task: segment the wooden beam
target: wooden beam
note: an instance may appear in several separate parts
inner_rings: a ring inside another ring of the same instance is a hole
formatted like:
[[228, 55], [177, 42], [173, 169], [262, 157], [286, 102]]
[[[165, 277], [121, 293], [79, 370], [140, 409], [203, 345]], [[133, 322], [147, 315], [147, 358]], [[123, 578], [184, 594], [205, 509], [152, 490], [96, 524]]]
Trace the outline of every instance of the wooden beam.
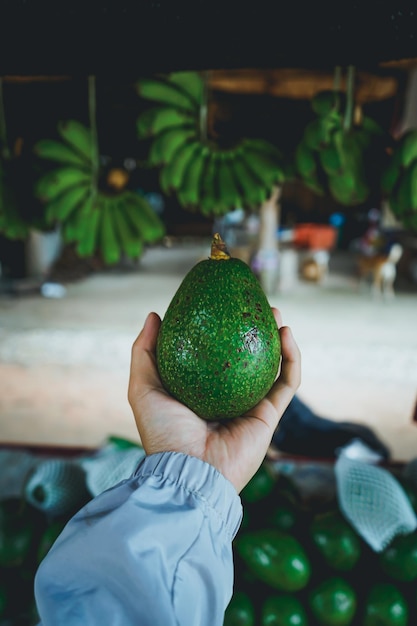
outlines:
[[[269, 95], [282, 98], [305, 99], [309, 100], [318, 92], [325, 90], [331, 90], [333, 86], [333, 73], [323, 71], [292, 68], [274, 69], [251, 69], [219, 70], [210, 71], [210, 84], [213, 89], [231, 93]], [[396, 94], [398, 87], [398, 81], [396, 77], [391, 75], [378, 75], [362, 71], [358, 71], [356, 77], [355, 99], [358, 104], [392, 98]], [[346, 86], [346, 75], [342, 73], [341, 88], [343, 91]]]

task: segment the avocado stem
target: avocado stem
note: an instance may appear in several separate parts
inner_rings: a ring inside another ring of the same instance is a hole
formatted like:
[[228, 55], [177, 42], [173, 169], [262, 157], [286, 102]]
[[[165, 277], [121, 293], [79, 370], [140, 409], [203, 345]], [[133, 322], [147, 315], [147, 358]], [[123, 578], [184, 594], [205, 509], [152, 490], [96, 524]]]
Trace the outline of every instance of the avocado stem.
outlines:
[[211, 254], [209, 258], [212, 260], [227, 260], [231, 258], [225, 243], [222, 239], [219, 233], [215, 233], [212, 240], [211, 249]]

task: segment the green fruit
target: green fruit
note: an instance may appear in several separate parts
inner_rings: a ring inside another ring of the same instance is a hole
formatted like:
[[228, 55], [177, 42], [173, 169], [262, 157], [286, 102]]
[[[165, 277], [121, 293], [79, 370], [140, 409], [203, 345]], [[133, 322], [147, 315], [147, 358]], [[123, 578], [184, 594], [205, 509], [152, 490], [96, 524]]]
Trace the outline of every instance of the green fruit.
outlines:
[[141, 97], [169, 106], [187, 111], [194, 112], [198, 109], [198, 102], [195, 101], [193, 96], [178, 85], [173, 82], [170, 82], [169, 77], [161, 77], [160, 79], [156, 78], [144, 78], [139, 80], [136, 86], [138, 92]]
[[321, 164], [325, 172], [329, 175], [335, 175], [340, 174], [342, 166], [342, 162], [338, 151], [334, 145], [331, 143], [326, 146], [319, 152], [319, 156]]
[[344, 93], [333, 90], [324, 90], [317, 93], [311, 100], [311, 107], [314, 112], [319, 116], [325, 116], [336, 109], [338, 105], [340, 100], [344, 97]]
[[19, 498], [10, 498], [0, 502], [0, 567], [17, 567], [22, 565], [29, 553], [35, 529], [34, 523], [26, 513], [26, 506]]
[[233, 595], [225, 612], [223, 626], [255, 626], [255, 610], [253, 602], [245, 592], [238, 590]]
[[299, 174], [303, 177], [315, 177], [317, 169], [317, 165], [315, 155], [315, 151], [308, 146], [305, 141], [301, 141], [297, 146], [295, 152], [295, 162], [296, 168]]
[[407, 626], [409, 613], [407, 601], [398, 588], [391, 584], [387, 583], [376, 583], [371, 588], [365, 601], [363, 626]]
[[282, 531], [287, 532], [293, 529], [297, 522], [297, 514], [295, 510], [291, 505], [287, 504], [277, 504], [272, 510], [267, 519], [269, 525]]
[[359, 537], [338, 511], [333, 511], [315, 517], [311, 524], [310, 531], [313, 542], [327, 564], [335, 570], [344, 571], [350, 570], [355, 566], [359, 559], [361, 554], [361, 543]]
[[236, 537], [235, 542], [236, 550], [250, 572], [259, 579], [276, 589], [289, 592], [297, 591], [304, 588], [309, 581], [311, 572], [310, 562], [301, 544], [292, 535], [273, 529], [263, 529], [255, 531], [246, 531]]
[[241, 498], [244, 504], [247, 503], [252, 503], [260, 501], [271, 493], [275, 484], [275, 480], [271, 470], [264, 462], [249, 482], [241, 492]]
[[211, 257], [195, 265], [186, 276], [173, 298], [163, 319], [158, 336], [156, 353], [158, 369], [163, 385], [170, 394], [206, 420], [221, 420], [233, 418], [244, 414], [252, 408], [268, 393], [277, 375], [280, 357], [280, 336], [271, 308], [259, 282], [247, 264], [239, 259], [230, 257], [220, 237], [216, 234], [213, 240]]
[[417, 129], [410, 129], [401, 136], [398, 145], [398, 149], [400, 152], [402, 165], [407, 169], [411, 164], [417, 157]]
[[405, 535], [400, 535], [394, 538], [387, 548], [384, 549], [379, 556], [379, 564], [383, 572], [392, 578], [402, 582], [410, 582], [417, 579], [417, 532]]
[[339, 577], [333, 577], [324, 580], [309, 593], [309, 606], [315, 618], [320, 626], [348, 626], [352, 621], [356, 611], [357, 603], [357, 599], [356, 594], [352, 586], [345, 580]]
[[307, 615], [302, 603], [295, 595], [289, 594], [271, 596], [266, 599], [262, 607], [262, 617], [261, 626], [308, 626], [308, 620]]

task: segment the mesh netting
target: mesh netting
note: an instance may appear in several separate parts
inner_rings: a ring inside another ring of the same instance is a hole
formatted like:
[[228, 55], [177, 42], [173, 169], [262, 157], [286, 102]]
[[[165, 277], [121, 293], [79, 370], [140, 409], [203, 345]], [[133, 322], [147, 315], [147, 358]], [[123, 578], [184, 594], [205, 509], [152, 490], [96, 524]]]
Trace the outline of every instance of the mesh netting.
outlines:
[[128, 478], [132, 475], [140, 461], [146, 455], [142, 448], [133, 447], [125, 450], [121, 450], [110, 446], [101, 452], [96, 457], [82, 461], [82, 466], [86, 474], [86, 480], [88, 488], [92, 496], [96, 496], [124, 479]]
[[341, 454], [336, 462], [335, 467], [339, 505], [344, 515], [356, 530], [375, 552], [381, 552], [397, 534], [408, 534], [417, 528], [417, 519], [406, 494], [400, 484], [388, 470], [360, 461], [352, 460]]
[[70, 512], [79, 505], [83, 504], [88, 497], [84, 470], [75, 462], [57, 459], [44, 461], [37, 467], [27, 481], [24, 488], [24, 494], [27, 501], [39, 510], [52, 515], [62, 515]]

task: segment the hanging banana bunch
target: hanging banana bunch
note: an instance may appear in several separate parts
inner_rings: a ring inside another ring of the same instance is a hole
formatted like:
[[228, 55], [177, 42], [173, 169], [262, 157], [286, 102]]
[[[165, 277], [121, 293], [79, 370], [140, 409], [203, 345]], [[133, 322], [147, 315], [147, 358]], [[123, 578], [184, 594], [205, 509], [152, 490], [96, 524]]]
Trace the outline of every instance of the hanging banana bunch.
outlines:
[[3, 97], [3, 84], [1, 76], [0, 79], [0, 231], [7, 239], [25, 239], [29, 231], [29, 223], [21, 217], [19, 203], [12, 183], [10, 179], [9, 169], [12, 163], [12, 156], [9, 149], [7, 137], [6, 122]]
[[160, 167], [159, 178], [162, 191], [166, 194], [175, 193], [179, 202], [185, 209], [198, 211], [207, 216], [220, 216], [236, 208], [257, 207], [269, 197], [274, 186], [285, 181], [284, 157], [277, 148], [265, 140], [244, 138], [232, 147], [223, 147], [209, 135], [207, 127], [207, 83], [198, 72], [178, 72], [168, 75], [141, 79], [136, 83], [140, 97], [153, 101], [154, 105], [139, 115], [137, 122], [138, 139], [151, 139], [148, 162], [151, 167]]
[[[95, 105], [90, 110], [91, 128], [87, 127], [75, 120], [60, 122], [57, 127], [59, 139], [42, 139], [34, 147], [35, 155], [54, 164], [55, 168], [48, 170], [35, 184], [35, 196], [44, 203], [46, 218], [49, 224], [60, 223], [63, 240], [68, 243], [74, 243], [77, 254], [82, 257], [91, 256], [98, 252], [106, 264], [115, 264], [124, 256], [135, 259], [141, 256], [145, 244], [155, 242], [162, 238], [165, 232], [164, 226], [145, 198], [125, 188], [127, 177], [116, 184], [113, 179], [104, 189], [98, 184], [102, 177], [100, 172], [98, 146], [95, 128]], [[120, 179], [124, 171], [113, 171], [108, 175]]]
[[364, 115], [359, 122], [354, 123], [354, 68], [350, 66], [348, 71], [346, 95], [340, 91], [336, 79], [334, 90], [320, 92], [313, 97], [311, 105], [316, 117], [306, 126], [302, 139], [295, 150], [295, 168], [304, 184], [319, 194], [329, 193], [336, 201], [345, 206], [353, 206], [365, 202], [369, 195], [376, 162], [380, 161], [383, 154], [383, 145], [387, 138], [377, 122]]
[[417, 130], [412, 129], [405, 132], [401, 137], [394, 145], [390, 159], [388, 164], [382, 172], [381, 179], [381, 189], [388, 201], [391, 209], [394, 214], [403, 225], [405, 227], [417, 232]]

